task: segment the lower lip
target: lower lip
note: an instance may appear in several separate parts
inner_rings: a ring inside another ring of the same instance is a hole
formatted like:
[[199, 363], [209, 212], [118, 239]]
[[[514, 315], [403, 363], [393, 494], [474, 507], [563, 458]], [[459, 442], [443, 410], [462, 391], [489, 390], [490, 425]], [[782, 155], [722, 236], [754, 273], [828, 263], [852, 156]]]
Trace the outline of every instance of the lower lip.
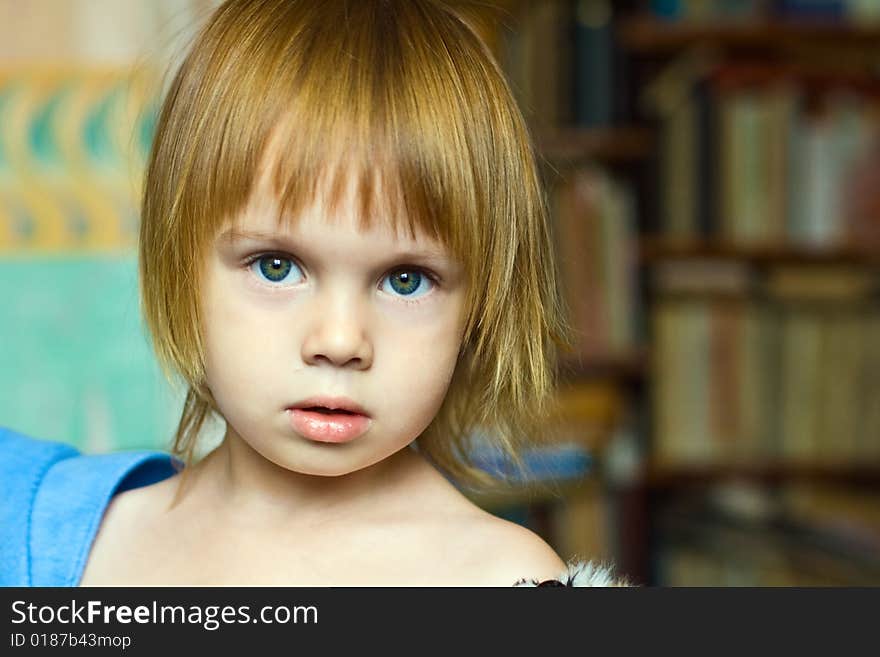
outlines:
[[370, 426], [372, 420], [367, 416], [356, 414], [329, 414], [299, 409], [288, 409], [291, 425], [296, 432], [309, 439], [320, 442], [331, 443], [343, 443], [351, 441], [364, 434]]

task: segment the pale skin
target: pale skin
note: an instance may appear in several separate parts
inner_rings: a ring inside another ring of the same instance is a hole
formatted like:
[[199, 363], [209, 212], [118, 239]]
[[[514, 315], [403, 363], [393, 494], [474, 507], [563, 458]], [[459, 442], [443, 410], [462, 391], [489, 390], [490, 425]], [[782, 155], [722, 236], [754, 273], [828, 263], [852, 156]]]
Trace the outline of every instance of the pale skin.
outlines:
[[[190, 479], [178, 504], [172, 504], [180, 475], [116, 496], [105, 514], [80, 585], [507, 586], [524, 577], [541, 580], [560, 576], [566, 565], [542, 539], [529, 530], [493, 516], [473, 504], [409, 446], [439, 410], [454, 370], [462, 339], [465, 293], [462, 268], [436, 243], [422, 236], [398, 235], [380, 221], [364, 232], [357, 227], [351, 198], [330, 218], [319, 201], [308, 208], [295, 226], [279, 225], [277, 202], [264, 176], [231, 232], [221, 231], [211, 246], [205, 263], [203, 293], [207, 382], [228, 425], [222, 444], [191, 469]], [[341, 395], [357, 401], [371, 416], [371, 430], [348, 444], [327, 444], [308, 439], [292, 431], [285, 408], [312, 395]], [[415, 294], [403, 294], [391, 283], [393, 273], [414, 268], [432, 272], [439, 282], [424, 279]], [[259, 261], [247, 265], [248, 259], [267, 253], [292, 265], [290, 275], [281, 282], [266, 280]]]

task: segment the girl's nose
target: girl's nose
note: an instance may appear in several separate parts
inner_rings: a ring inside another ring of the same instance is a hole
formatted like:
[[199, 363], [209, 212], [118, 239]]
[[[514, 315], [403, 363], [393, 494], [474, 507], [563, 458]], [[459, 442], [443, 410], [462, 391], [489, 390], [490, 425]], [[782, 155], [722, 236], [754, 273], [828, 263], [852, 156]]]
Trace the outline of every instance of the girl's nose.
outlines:
[[315, 299], [316, 306], [313, 310], [311, 323], [302, 346], [302, 359], [308, 365], [319, 365], [323, 363], [330, 363], [337, 367], [347, 367], [357, 369], [367, 369], [372, 363], [373, 352], [364, 309], [349, 296], [338, 295], [332, 300], [325, 295], [324, 299]]

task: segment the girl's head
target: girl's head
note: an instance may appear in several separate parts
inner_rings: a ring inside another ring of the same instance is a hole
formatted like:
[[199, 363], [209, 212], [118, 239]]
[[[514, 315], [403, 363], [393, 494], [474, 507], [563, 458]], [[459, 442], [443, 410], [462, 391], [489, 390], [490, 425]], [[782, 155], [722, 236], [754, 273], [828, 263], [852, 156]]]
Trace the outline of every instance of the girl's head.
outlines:
[[[450, 475], [473, 480], [467, 457], [467, 442], [476, 430], [491, 436], [516, 460], [517, 448], [531, 437], [548, 406], [557, 347], [569, 344], [557, 288], [545, 203], [527, 131], [498, 65], [471, 27], [475, 17], [464, 3], [435, 0], [229, 0], [219, 8], [198, 37], [171, 86], [161, 112], [147, 174], [140, 241], [140, 267], [145, 314], [161, 363], [181, 375], [190, 388], [173, 449], [189, 462], [202, 421], [214, 410], [226, 420], [229, 428], [265, 457], [298, 473], [337, 475], [368, 466], [417, 439], [419, 450]], [[347, 396], [361, 405], [373, 419], [369, 432], [348, 444], [330, 446], [301, 438], [290, 425], [287, 408], [311, 396]]]

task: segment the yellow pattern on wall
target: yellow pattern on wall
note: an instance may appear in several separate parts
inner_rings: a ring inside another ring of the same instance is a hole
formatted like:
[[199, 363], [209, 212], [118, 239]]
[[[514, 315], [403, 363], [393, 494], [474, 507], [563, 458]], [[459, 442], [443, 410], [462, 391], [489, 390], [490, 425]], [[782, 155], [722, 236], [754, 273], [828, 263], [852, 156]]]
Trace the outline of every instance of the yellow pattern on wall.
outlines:
[[158, 79], [147, 71], [82, 69], [69, 71], [47, 70], [0, 71], [0, 254], [5, 256], [41, 253], [119, 252], [131, 249], [136, 241], [140, 188], [153, 125], [158, 94]]

